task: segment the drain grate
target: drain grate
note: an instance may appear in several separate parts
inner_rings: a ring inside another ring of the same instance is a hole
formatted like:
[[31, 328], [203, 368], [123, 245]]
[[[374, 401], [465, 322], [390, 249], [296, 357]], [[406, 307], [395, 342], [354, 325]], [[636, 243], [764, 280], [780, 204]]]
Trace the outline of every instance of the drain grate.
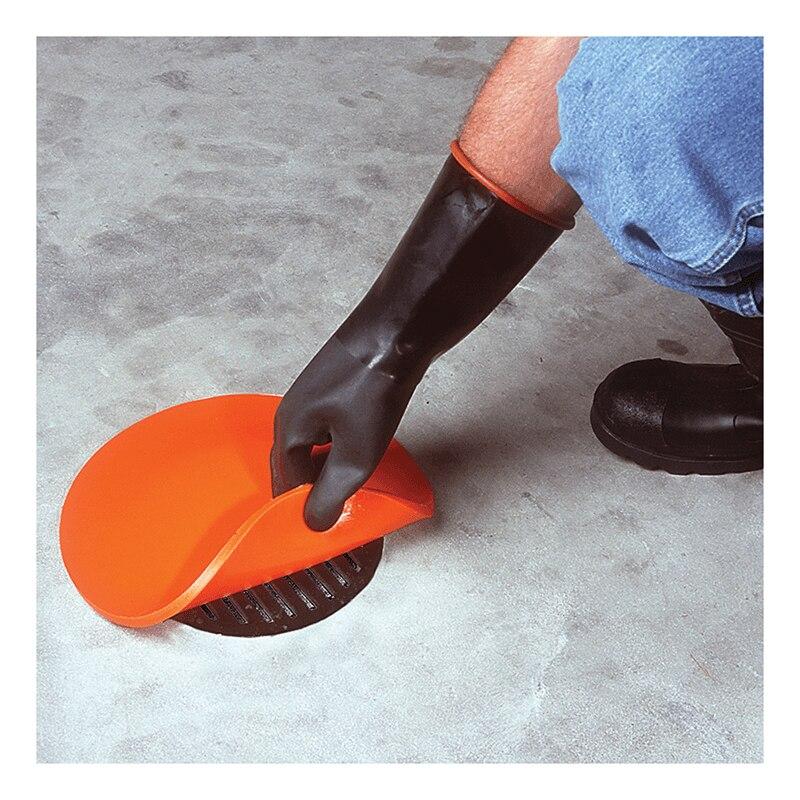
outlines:
[[370, 582], [380, 561], [383, 548], [383, 539], [377, 539], [350, 552], [310, 568], [182, 612], [172, 618], [194, 628], [212, 633], [231, 636], [252, 637], [278, 634], [299, 629], [315, 623], [333, 614], [353, 599]]

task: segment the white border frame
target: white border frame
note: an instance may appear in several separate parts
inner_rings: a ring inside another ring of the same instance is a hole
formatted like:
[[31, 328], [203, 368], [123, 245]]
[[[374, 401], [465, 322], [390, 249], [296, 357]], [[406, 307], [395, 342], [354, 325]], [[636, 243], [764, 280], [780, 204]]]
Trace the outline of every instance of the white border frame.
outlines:
[[[792, 189], [798, 185], [795, 107], [798, 45], [789, 4], [730, 2], [672, 2], [655, 6], [641, 2], [493, 3], [439, 3], [398, 0], [397, 4], [302, 2], [279, 8], [268, 2], [158, 2], [33, 2], [13, 10], [17, 18], [7, 27], [2, 57], [5, 84], [4, 149], [9, 177], [2, 200], [4, 231], [12, 237], [4, 267], [5, 279], [10, 284], [3, 295], [2, 333], [7, 369], [3, 400], [6, 440], [2, 469], [4, 506], [9, 510], [4, 532], [5, 597], [31, 597], [29, 614], [6, 631], [3, 663], [6, 715], [2, 729], [3, 761], [8, 763], [6, 786], [17, 796], [49, 791], [60, 796], [138, 798], [146, 791], [227, 795], [236, 791], [353, 798], [353, 782], [361, 783], [363, 793], [486, 796], [514, 791], [547, 796], [674, 797], [678, 790], [689, 796], [753, 797], [789, 786], [797, 737], [796, 632], [797, 510], [793, 498], [797, 474], [797, 321], [800, 292], [796, 248], [790, 249], [796, 203]], [[766, 752], [764, 765], [571, 765], [291, 766], [35, 765], [35, 488], [35, 370], [32, 357], [35, 332], [35, 36], [58, 35], [324, 35], [638, 35], [647, 34], [766, 35], [766, 183], [770, 214], [767, 338], [766, 543]]]

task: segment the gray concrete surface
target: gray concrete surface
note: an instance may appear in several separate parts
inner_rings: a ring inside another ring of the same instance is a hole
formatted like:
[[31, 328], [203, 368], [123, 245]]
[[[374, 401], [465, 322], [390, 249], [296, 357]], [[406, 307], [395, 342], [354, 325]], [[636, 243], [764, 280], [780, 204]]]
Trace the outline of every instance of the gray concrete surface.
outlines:
[[371, 586], [347, 608], [313, 628], [274, 638], [245, 641], [211, 637], [171, 622], [145, 632], [118, 628], [96, 616], [81, 600], [63, 571], [57, 543], [58, 512], [70, 481], [85, 459], [111, 435], [146, 414], [182, 401], [225, 392], [282, 392], [378, 272], [424, 195], [482, 76], [504, 45], [501, 40], [43, 40], [39, 41], [39, 634], [38, 753], [46, 761], [752, 761], [761, 759], [761, 475], [680, 478], [641, 470], [607, 453], [589, 431], [588, 414], [593, 389], [609, 370], [627, 360], [675, 353], [688, 360], [729, 360], [730, 350], [697, 302], [649, 283], [619, 261], [586, 215], [479, 330], [433, 366], [398, 433], [436, 485], [437, 518], [387, 538], [384, 560]]

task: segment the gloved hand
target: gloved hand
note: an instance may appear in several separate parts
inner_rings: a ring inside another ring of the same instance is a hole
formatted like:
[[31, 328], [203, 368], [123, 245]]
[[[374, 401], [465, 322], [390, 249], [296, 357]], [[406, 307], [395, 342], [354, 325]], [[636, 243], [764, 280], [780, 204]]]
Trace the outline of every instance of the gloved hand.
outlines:
[[[304, 515], [307, 525], [314, 530], [326, 530], [336, 522], [347, 499], [361, 487], [377, 466], [397, 428], [415, 387], [411, 382], [398, 380], [357, 360], [334, 335], [324, 346], [303, 371], [285, 395], [276, 412], [271, 460], [273, 497], [303, 483], [315, 483], [306, 504]], [[312, 447], [333, 441], [333, 445], [317, 478], [317, 466], [312, 461]]]
[[[475, 170], [456, 145], [406, 234], [369, 292], [291, 386], [277, 409], [271, 463], [274, 496], [303, 483], [314, 482], [305, 510], [305, 522], [314, 530], [325, 530], [335, 523], [347, 498], [363, 485], [382, 457], [419, 382], [432, 361], [467, 335], [497, 306], [570, 224], [546, 218], [521, 204]], [[312, 459], [312, 446], [333, 443], [319, 477]]]

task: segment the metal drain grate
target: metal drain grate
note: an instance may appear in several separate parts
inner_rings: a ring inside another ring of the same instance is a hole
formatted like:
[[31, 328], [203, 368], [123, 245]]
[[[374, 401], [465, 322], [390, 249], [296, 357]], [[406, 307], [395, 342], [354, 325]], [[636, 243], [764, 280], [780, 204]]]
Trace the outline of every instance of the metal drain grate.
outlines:
[[383, 539], [378, 539], [343, 555], [307, 569], [182, 612], [172, 618], [177, 621], [203, 631], [229, 636], [252, 637], [278, 634], [303, 628], [330, 616], [353, 599], [371, 580], [380, 561], [383, 548]]

